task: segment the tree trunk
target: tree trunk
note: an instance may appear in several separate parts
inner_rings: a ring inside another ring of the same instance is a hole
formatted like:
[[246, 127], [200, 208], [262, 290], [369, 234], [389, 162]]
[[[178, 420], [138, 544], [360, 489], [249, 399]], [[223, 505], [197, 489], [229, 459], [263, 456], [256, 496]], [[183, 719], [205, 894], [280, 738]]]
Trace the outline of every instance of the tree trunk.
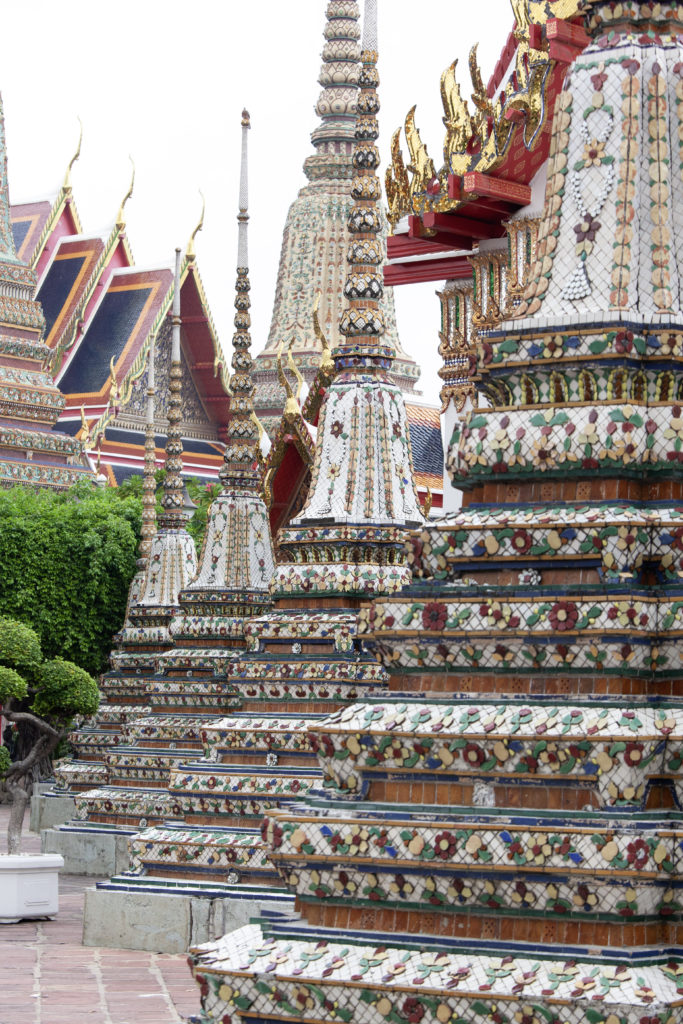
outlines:
[[[31, 722], [21, 721], [16, 736], [16, 745], [12, 760], [21, 761], [28, 757], [44, 734]], [[35, 783], [49, 777], [52, 772], [52, 760], [51, 756], [52, 750], [42, 755], [30, 769], [30, 782]]]
[[7, 833], [7, 854], [20, 854], [21, 848], [22, 830], [26, 807], [29, 801], [29, 794], [22, 786], [15, 784], [8, 784], [8, 789], [12, 798], [9, 823]]

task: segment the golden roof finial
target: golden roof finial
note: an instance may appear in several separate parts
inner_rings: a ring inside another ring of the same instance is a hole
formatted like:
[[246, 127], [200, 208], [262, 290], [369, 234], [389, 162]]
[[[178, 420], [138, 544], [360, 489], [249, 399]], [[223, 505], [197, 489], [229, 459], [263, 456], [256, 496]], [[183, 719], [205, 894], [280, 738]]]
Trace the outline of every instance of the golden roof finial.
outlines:
[[406, 116], [404, 129], [411, 160], [406, 169], [413, 175], [410, 185], [411, 193], [424, 191], [436, 175], [435, 167], [421, 138], [415, 122], [415, 113], [416, 107], [414, 104]]
[[425, 498], [423, 506], [423, 510], [425, 518], [429, 517], [432, 508], [433, 500], [433, 493], [429, 485], [427, 485]]
[[80, 127], [80, 131], [79, 138], [76, 150], [68, 165], [63, 182], [62, 187], [65, 191], [71, 189], [71, 172], [74, 165], [80, 156], [81, 152], [81, 147], [83, 135], [83, 124], [80, 116], [77, 117]]
[[125, 224], [124, 215], [124, 208], [128, 200], [132, 197], [135, 178], [135, 165], [133, 159], [129, 156], [132, 167], [132, 174], [129, 188], [122, 201], [117, 215], [116, 222], [117, 226], [121, 227]]
[[120, 390], [119, 383], [116, 377], [114, 356], [111, 357], [110, 364], [110, 373], [112, 384], [110, 389], [109, 402], [109, 407], [115, 409], [120, 398]]
[[82, 435], [80, 439], [82, 442], [84, 449], [92, 448], [92, 437], [90, 432], [90, 428], [85, 415], [84, 406], [82, 405], [80, 410], [81, 420], [81, 431]]
[[186, 256], [188, 259], [192, 259], [196, 256], [195, 247], [195, 241], [196, 235], [203, 229], [205, 210], [205, 198], [200, 188], [199, 193], [202, 200], [202, 207], [199, 221], [196, 226], [191, 235], [186, 248]]
[[282, 362], [282, 358], [284, 343], [284, 338], [279, 344], [277, 356], [277, 366], [278, 380], [280, 384], [285, 391], [287, 397], [283, 411], [283, 418], [288, 419], [295, 418], [300, 415], [300, 407], [284, 369]]
[[327, 374], [331, 375], [334, 371], [334, 364], [329, 343], [321, 327], [318, 313], [321, 300], [321, 291], [317, 290], [312, 313], [313, 326], [315, 336], [321, 342], [322, 351], [320, 369]]
[[297, 383], [296, 399], [299, 401], [304, 384], [304, 380], [293, 357], [292, 350], [295, 339], [293, 335], [288, 347], [288, 368], [293, 373]]

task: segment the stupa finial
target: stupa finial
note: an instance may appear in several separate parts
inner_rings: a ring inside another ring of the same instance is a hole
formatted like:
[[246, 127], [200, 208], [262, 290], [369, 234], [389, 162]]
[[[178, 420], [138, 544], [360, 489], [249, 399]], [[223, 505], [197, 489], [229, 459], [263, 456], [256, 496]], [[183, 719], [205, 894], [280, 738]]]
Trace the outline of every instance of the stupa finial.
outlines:
[[237, 272], [233, 345], [234, 351], [231, 363], [233, 371], [230, 382], [231, 402], [231, 415], [224, 461], [220, 474], [224, 489], [243, 487], [259, 491], [261, 483], [258, 462], [259, 430], [254, 421], [252, 365], [250, 327], [250, 285], [248, 271], [248, 132], [251, 127], [249, 113], [244, 109], [241, 120], [242, 134], [239, 194]]
[[1, 95], [0, 97], [0, 261], [16, 263], [18, 262], [11, 225], [7, 163], [7, 152], [5, 138], [4, 114]]
[[377, 69], [377, 0], [366, 0], [363, 45], [359, 83], [361, 90], [357, 105], [357, 115], [353, 159], [354, 174], [351, 193], [354, 203], [349, 219], [351, 241], [348, 253], [349, 269], [344, 290], [348, 305], [341, 318], [340, 327], [341, 340], [334, 353], [338, 366], [385, 376], [394, 357], [393, 347], [381, 343], [386, 329], [384, 316], [380, 304], [383, 294], [381, 223], [381, 186], [377, 173], [381, 157], [376, 143], [379, 136], [377, 116], [380, 106], [377, 92], [379, 81]]
[[332, 0], [327, 5], [321, 68], [318, 80], [323, 88], [315, 108], [321, 122], [311, 136], [316, 152], [304, 161], [304, 170], [309, 180], [351, 178], [351, 151], [353, 139], [357, 93], [359, 45], [360, 30], [358, 26], [359, 8], [355, 0]]
[[133, 193], [135, 178], [135, 165], [133, 159], [129, 155], [129, 159], [132, 166], [132, 173], [129, 187], [122, 200], [116, 219], [116, 223], [117, 227], [121, 227], [125, 224], [124, 213], [124, 209], [129, 199], [132, 197]]
[[182, 376], [180, 336], [181, 323], [180, 308], [180, 288], [181, 250], [177, 247], [175, 255], [174, 289], [172, 307], [172, 343], [168, 411], [168, 426], [165, 459], [166, 476], [164, 482], [164, 491], [161, 501], [164, 510], [160, 524], [167, 528], [183, 525], [187, 518], [183, 497], [182, 460], [183, 449], [180, 426], [181, 416], [181, 380]]
[[[320, 418], [311, 485], [304, 508], [294, 523], [328, 519], [406, 527], [423, 521], [413, 481], [411, 449], [403, 395], [388, 377], [395, 349], [383, 339], [386, 328], [381, 302], [383, 295], [383, 253], [381, 211], [381, 185], [377, 175], [380, 158], [376, 142], [379, 135], [377, 116], [380, 107], [378, 95], [376, 0], [366, 0], [367, 21], [361, 58], [351, 193], [354, 204], [349, 215], [348, 273], [344, 289], [347, 305], [340, 318], [340, 340], [331, 353], [337, 372], [326, 396]], [[388, 584], [378, 576], [377, 589]]]
[[140, 561], [147, 563], [156, 531], [155, 428], [155, 360], [156, 337], [152, 336], [148, 357], [146, 421], [145, 430], [145, 455], [144, 460], [141, 540], [139, 549]]
[[378, 47], [377, 10], [377, 0], [365, 0], [363, 25], [362, 42], [361, 46], [362, 52], [376, 52]]
[[63, 182], [62, 187], [65, 191], [71, 189], [71, 172], [74, 165], [79, 158], [80, 158], [83, 135], [83, 124], [79, 115], [78, 120], [80, 128], [78, 143], [76, 150], [68, 165]]

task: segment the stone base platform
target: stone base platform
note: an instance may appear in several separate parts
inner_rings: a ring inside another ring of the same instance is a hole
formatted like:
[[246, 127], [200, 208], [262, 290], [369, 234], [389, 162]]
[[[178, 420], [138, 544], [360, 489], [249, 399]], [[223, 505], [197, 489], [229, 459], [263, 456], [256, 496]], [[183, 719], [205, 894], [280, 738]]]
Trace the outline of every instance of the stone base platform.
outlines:
[[43, 853], [60, 853], [65, 862], [63, 873], [100, 877], [112, 876], [128, 869], [130, 865], [129, 839], [140, 830], [134, 828], [85, 825], [81, 822], [72, 821], [58, 827], [45, 829], [41, 833], [41, 845]]
[[162, 953], [185, 953], [192, 945], [211, 941], [247, 924], [252, 918], [265, 914], [276, 919], [293, 912], [293, 897], [280, 891], [270, 894], [265, 889], [254, 887], [194, 886], [186, 882], [176, 888], [162, 881], [158, 886], [149, 878], [136, 879], [123, 876], [112, 879], [86, 891], [83, 923], [83, 945], [88, 946], [133, 949]]
[[30, 814], [30, 831], [38, 833], [65, 823], [73, 819], [76, 813], [75, 800], [71, 794], [53, 792], [53, 786], [40, 784], [40, 788], [36, 787], [31, 799]]

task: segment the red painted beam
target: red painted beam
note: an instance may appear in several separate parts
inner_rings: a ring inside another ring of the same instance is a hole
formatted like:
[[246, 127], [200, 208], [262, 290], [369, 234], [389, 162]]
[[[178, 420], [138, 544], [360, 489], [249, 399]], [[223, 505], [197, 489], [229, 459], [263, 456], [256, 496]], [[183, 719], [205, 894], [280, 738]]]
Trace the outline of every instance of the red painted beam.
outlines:
[[484, 196], [521, 206], [527, 206], [531, 201], [531, 186], [517, 182], [499, 178], [476, 171], [463, 174], [463, 185], [465, 193], [474, 193], [479, 196]]
[[590, 37], [585, 31], [581, 25], [572, 23], [562, 19], [550, 19], [546, 25], [546, 35], [549, 40], [553, 40], [573, 46], [582, 51], [590, 42]]
[[422, 219], [425, 228], [434, 230], [438, 232], [479, 239], [491, 238], [491, 229], [498, 226], [482, 220], [461, 216], [459, 212], [448, 213], [424, 212]]
[[387, 254], [389, 259], [395, 260], [417, 255], [428, 255], [454, 249], [453, 241], [449, 239], [447, 243], [439, 243], [430, 238], [426, 239], [403, 234], [395, 236], [389, 236], [387, 240]]
[[418, 238], [441, 243], [447, 249], [472, 249], [473, 245], [472, 235], [454, 231], [451, 233], [437, 231], [433, 233], [428, 233], [421, 218], [416, 216], [409, 217], [409, 236], [413, 238]]
[[384, 281], [387, 286], [401, 285], [444, 280], [461, 280], [468, 279], [472, 273], [472, 269], [465, 256], [457, 256], [438, 260], [422, 260], [408, 263], [390, 264], [384, 266]]
[[590, 38], [581, 26], [559, 19], [551, 19], [546, 26], [546, 35], [549, 41], [549, 55], [551, 59], [563, 64], [571, 64], [576, 58], [590, 42]]

